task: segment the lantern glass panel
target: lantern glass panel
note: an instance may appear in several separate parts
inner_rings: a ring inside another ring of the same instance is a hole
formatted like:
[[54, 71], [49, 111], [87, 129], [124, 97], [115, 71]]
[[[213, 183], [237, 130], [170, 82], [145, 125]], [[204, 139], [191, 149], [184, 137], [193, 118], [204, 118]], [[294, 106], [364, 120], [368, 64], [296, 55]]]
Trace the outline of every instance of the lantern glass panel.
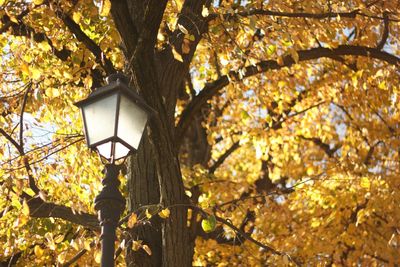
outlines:
[[130, 151], [131, 150], [122, 144], [118, 142], [116, 143], [115, 144], [115, 153], [114, 155], [116, 160], [127, 156], [129, 153]]
[[132, 101], [125, 96], [121, 94], [121, 98], [119, 114], [118, 129], [117, 133], [118, 137], [126, 142], [135, 149], [137, 149], [139, 145], [146, 123], [148, 115], [144, 110]]
[[107, 143], [99, 145], [95, 148], [97, 148], [99, 154], [103, 157], [109, 160], [111, 159], [112, 147], [112, 142], [107, 142]]
[[90, 146], [95, 143], [114, 136], [115, 128], [115, 123], [117, 104], [117, 94], [113, 94], [101, 99], [93, 102], [83, 106], [82, 110], [85, 121], [85, 127], [87, 138], [88, 145]]

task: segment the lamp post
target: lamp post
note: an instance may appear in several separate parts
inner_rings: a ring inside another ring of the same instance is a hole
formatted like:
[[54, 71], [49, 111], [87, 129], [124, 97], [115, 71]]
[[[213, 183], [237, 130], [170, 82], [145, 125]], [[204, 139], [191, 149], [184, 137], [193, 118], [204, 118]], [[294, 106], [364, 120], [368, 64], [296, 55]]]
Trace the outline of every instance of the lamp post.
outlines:
[[149, 116], [153, 111], [132, 89], [128, 87], [128, 78], [122, 74], [117, 73], [110, 76], [106, 79], [108, 85], [98, 88], [85, 99], [74, 104], [81, 109], [84, 125], [84, 129], [86, 141], [89, 148], [97, 152], [105, 163], [105, 177], [102, 181], [103, 186], [102, 190], [95, 199], [95, 209], [98, 213], [98, 216], [101, 228], [101, 267], [114, 267], [114, 261], [116, 233], [116, 228], [121, 215], [125, 208], [125, 200], [118, 188], [120, 184], [118, 177], [120, 169], [118, 162], [137, 150]]

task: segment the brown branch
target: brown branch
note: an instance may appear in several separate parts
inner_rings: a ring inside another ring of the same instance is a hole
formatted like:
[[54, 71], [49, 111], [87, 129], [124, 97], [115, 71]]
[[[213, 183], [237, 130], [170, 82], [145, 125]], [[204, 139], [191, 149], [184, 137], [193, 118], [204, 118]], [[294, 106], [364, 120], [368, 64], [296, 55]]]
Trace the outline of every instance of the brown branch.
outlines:
[[[349, 119], [349, 120], [353, 122], [355, 121], [351, 114], [350, 113], [344, 106], [334, 102], [331, 102], [335, 105], [340, 108], [343, 112]], [[370, 146], [370, 143], [368, 139], [365, 135], [360, 127], [355, 122], [353, 127], [358, 131], [365, 142], [367, 144]]]
[[[30, 39], [32, 38], [35, 42], [39, 43], [45, 41], [49, 44], [52, 52], [56, 57], [63, 61], [65, 61], [69, 58], [72, 53], [72, 51], [64, 47], [60, 50], [55, 48], [51, 40], [45, 33], [41, 32], [36, 32], [36, 30], [29, 26], [23, 23], [21, 19], [27, 14], [27, 10], [22, 13], [17, 17], [18, 23], [12, 22], [7, 15], [4, 15], [1, 20], [3, 21], [4, 25], [0, 29], [0, 33], [4, 32], [11, 28], [10, 34], [17, 36], [23, 36]], [[101, 86], [103, 80], [103, 76], [101, 72], [97, 69], [93, 69], [90, 73], [93, 79], [93, 83], [92, 88], [95, 88]]]
[[[207, 84], [195, 98], [190, 102], [182, 113], [176, 128], [176, 144], [179, 146], [184, 134], [190, 123], [194, 115], [206, 104], [208, 100], [220, 93], [220, 90], [230, 83], [233, 80], [238, 80], [241, 78], [245, 78], [271, 70], [278, 70], [284, 67], [290, 67], [296, 63], [290, 55], [283, 56], [283, 64], [280, 65], [276, 60], [270, 60], [262, 61], [254, 65], [249, 66], [240, 71], [244, 73], [243, 77], [239, 77], [239, 71], [232, 71], [227, 75], [225, 75], [213, 82]], [[301, 50], [297, 51], [299, 58], [299, 62], [323, 58], [330, 58], [336, 60], [338, 56], [343, 56], [348, 55], [369, 57], [375, 59], [381, 60], [389, 64], [397, 66], [400, 64], [400, 58], [386, 52], [373, 48], [363, 46], [345, 45], [341, 45], [331, 49], [322, 47], [314, 48], [307, 50]]]
[[[81, 250], [73, 257], [68, 261], [61, 265], [63, 267], [68, 267], [75, 263], [77, 261], [85, 254], [88, 252], [86, 249], [83, 249]], [[95, 244], [95, 243], [93, 240], [90, 244], [91, 249]]]
[[225, 151], [218, 159], [209, 169], [209, 173], [212, 174], [213, 174], [218, 167], [222, 165], [225, 160], [236, 150], [240, 147], [239, 141], [238, 141], [234, 143], [233, 143], [230, 148]]
[[322, 101], [318, 103], [310, 106], [300, 111], [298, 111], [288, 115], [288, 117], [293, 117], [304, 113], [312, 109], [320, 106], [321, 105], [326, 103], [326, 101]]
[[376, 116], [377, 114], [377, 116], [385, 125], [388, 129], [391, 134], [394, 135], [396, 131], [395, 130], [392, 126], [389, 125], [387, 121], [383, 118], [383, 116], [379, 114], [379, 112], [375, 110], [368, 104], [373, 111]]
[[280, 252], [268, 245], [266, 245], [254, 239], [249, 235], [240, 229], [235, 226], [230, 222], [229, 221], [218, 216], [215, 216], [216, 220], [221, 223], [229, 227], [240, 235], [247, 240], [268, 251], [278, 255], [284, 255], [284, 253]]
[[5, 131], [1, 128], [0, 129], [0, 133], [15, 147], [19, 153], [23, 153], [23, 151], [17, 141], [13, 138]]
[[289, 260], [293, 262], [296, 266], [299, 266], [298, 260], [297, 260], [293, 258], [288, 254], [284, 252], [279, 251], [268, 245], [264, 244], [257, 240], [251, 237], [251, 236], [235, 226], [230, 222], [229, 221], [218, 216], [215, 216], [217, 221], [229, 227], [245, 239], [255, 244], [261, 248], [263, 248], [265, 251], [273, 253], [277, 255], [283, 256], [287, 256]]
[[[19, 125], [20, 123], [19, 136], [19, 140], [20, 148], [24, 151], [23, 138], [23, 133], [24, 127], [23, 122], [24, 114], [28, 97], [30, 91], [32, 87], [32, 83], [31, 82], [27, 84], [27, 86], [26, 91], [24, 95], [22, 105], [21, 104], [20, 120]], [[22, 153], [25, 154], [24, 152]]]
[[23, 145], [23, 116], [26, 105], [28, 94], [31, 88], [32, 83], [28, 83], [26, 91], [24, 95], [23, 101], [21, 109], [20, 120], [20, 130], [19, 135], [20, 141], [19, 145], [18, 142], [14, 139], [2, 129], [0, 127], [0, 133], [8, 140], [12, 143], [19, 153], [21, 157], [23, 157], [24, 168], [26, 169], [30, 188], [37, 194], [41, 191], [40, 190], [37, 186], [34, 178], [32, 174], [32, 170], [29, 164], [29, 160], [25, 157], [25, 153]]
[[364, 161], [364, 164], [368, 166], [370, 163], [370, 161], [373, 155], [375, 148], [380, 144], [384, 142], [381, 141], [377, 141], [374, 145], [370, 147]]
[[127, 5], [127, 1], [113, 0], [111, 7], [111, 13], [115, 24], [117, 29], [120, 34], [122, 41], [124, 45], [125, 54], [128, 58], [132, 56], [132, 54], [127, 54], [127, 51], [135, 51], [139, 37], [137, 25], [132, 21], [128, 6]]
[[[211, 239], [215, 240], [218, 244], [224, 244], [234, 246], [239, 246], [243, 244], [246, 239], [245, 239], [240, 235], [234, 236], [236, 237], [229, 238], [224, 235], [225, 231], [223, 227], [220, 225], [214, 229], [214, 231], [207, 233], [201, 230], [201, 227], [197, 227], [198, 231], [197, 236], [201, 237], [206, 240]], [[247, 212], [239, 228], [241, 231], [245, 232], [245, 228], [248, 223], [250, 222], [254, 222], [255, 218], [255, 214], [253, 211], [247, 210]], [[253, 225], [248, 232], [246, 232], [248, 235], [252, 235], [251, 234], [254, 229]], [[198, 224], [202, 221], [198, 221], [200, 222], [195, 222]]]
[[[33, 28], [25, 24], [20, 20], [18, 20], [18, 23], [11, 21], [9, 17], [5, 15], [2, 19], [2, 21], [6, 21], [5, 25], [0, 29], [0, 34], [11, 28], [11, 34], [17, 36], [23, 36], [27, 38], [32, 38], [35, 42], [39, 43], [45, 41], [49, 44], [54, 55], [60, 59], [60, 60], [65, 61], [69, 57], [72, 52], [64, 47], [62, 50], [58, 50], [54, 47], [52, 42], [48, 36], [44, 33], [40, 32], [36, 32]], [[21, 15], [25, 13], [21, 13]]]
[[74, 213], [70, 207], [68, 207], [50, 202], [44, 202], [41, 198], [35, 197], [27, 200], [27, 202], [30, 212], [30, 216], [36, 218], [48, 218], [52, 217], [55, 218], [59, 218], [83, 226], [95, 231], [99, 231], [100, 230], [98, 221], [96, 216], [92, 214], [84, 213]]
[[[283, 12], [270, 10], [260, 9], [251, 9], [253, 10], [238, 12], [234, 14], [242, 17], [255, 16], [259, 15], [279, 17], [294, 18], [300, 18], [321, 19], [334, 18], [338, 17], [343, 18], [349, 18], [353, 19], [357, 16], [361, 16], [380, 20], [384, 20], [386, 18], [362, 13], [358, 9], [348, 12], [329, 12], [319, 13], [297, 12]], [[219, 14], [212, 14], [209, 16], [209, 20], [212, 20], [220, 16]], [[225, 19], [228, 19], [232, 17], [232, 14], [225, 14], [221, 16]], [[396, 19], [389, 19], [395, 22], [399, 22], [400, 20]]]
[[70, 17], [59, 8], [56, 11], [57, 17], [61, 19], [70, 31], [74, 34], [77, 39], [84, 44], [89, 51], [95, 56], [96, 62], [100, 64], [108, 75], [116, 72], [116, 71], [110, 59], [108, 59], [101, 49], [99, 45], [98, 45], [88, 36], [83, 32], [78, 24]]
[[332, 158], [334, 153], [341, 147], [341, 145], [337, 145], [332, 149], [331, 149], [329, 144], [323, 142], [320, 138], [314, 137], [306, 137], [302, 135], [299, 135], [300, 138], [312, 142], [323, 150], [329, 158]]
[[[71, 208], [49, 202], [45, 202], [41, 199], [37, 197], [33, 198], [23, 192], [22, 197], [26, 199], [30, 212], [31, 217], [46, 218], [51, 217], [64, 219], [68, 221], [82, 225], [94, 230], [98, 230], [99, 228], [97, 219], [95, 215], [88, 214], [84, 213], [80, 214], [74, 214]], [[28, 175], [30, 188], [37, 194], [41, 191], [37, 186], [32, 175], [32, 170], [29, 164], [28, 159], [24, 158], [24, 167], [26, 168]], [[18, 144], [18, 142], [14, 139], [1, 128], [0, 127], [0, 132], [5, 138], [11, 142], [23, 157], [24, 154], [23, 148]]]
[[[14, 24], [16, 23], [12, 22], [8, 15], [3, 15], [0, 20], [4, 23], [0, 29], [0, 34], [5, 32]], [[30, 10], [31, 9], [27, 8], [19, 14], [16, 18], [17, 21], [22, 21], [23, 18], [28, 14], [29, 14]]]
[[[28, 164], [35, 164], [43, 161], [47, 159], [51, 156], [65, 149], [72, 145], [84, 140], [84, 138], [80, 138], [66, 145], [61, 147], [61, 148], [55, 150], [50, 153], [49, 153], [41, 158], [31, 162]], [[14, 168], [6, 169], [9, 171], [13, 171], [18, 170], [23, 168], [25, 167], [18, 167]], [[54, 147], [53, 148], [53, 149], [58, 146], [58, 145]], [[26, 155], [27, 154], [23, 155], [26, 156]]]
[[112, 0], [111, 13], [115, 24], [121, 37], [125, 47], [124, 51], [127, 58], [129, 60], [137, 54], [146, 51], [153, 53], [154, 48], [157, 40], [157, 36], [166, 6], [168, 1], [164, 0], [134, 1], [128, 1]]
[[207, 18], [205, 18], [201, 15], [203, 7], [209, 7], [212, 2], [209, 0], [186, 0], [183, 6], [176, 25], [180, 25], [184, 27], [190, 35], [194, 36], [194, 40], [190, 41], [188, 45], [190, 50], [183, 54], [182, 48], [185, 41], [187, 42], [185, 34], [180, 30], [180, 27], [176, 27], [176, 30], [169, 35], [169, 41], [171, 45], [182, 57], [184, 63], [188, 66], [196, 50], [196, 47], [203, 37], [203, 33], [206, 33], [208, 28], [208, 23]]
[[384, 18], [384, 27], [382, 37], [376, 48], [380, 50], [382, 50], [383, 49], [389, 35], [389, 17], [387, 12], [384, 12], [383, 16]]

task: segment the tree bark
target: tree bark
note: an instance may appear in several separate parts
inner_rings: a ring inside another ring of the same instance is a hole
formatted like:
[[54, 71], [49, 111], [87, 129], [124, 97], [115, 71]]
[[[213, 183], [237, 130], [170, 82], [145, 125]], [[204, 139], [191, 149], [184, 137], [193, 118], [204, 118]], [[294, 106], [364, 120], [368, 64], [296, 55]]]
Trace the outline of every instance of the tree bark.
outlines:
[[[133, 163], [130, 193], [130, 199], [133, 206], [145, 205], [158, 203], [170, 209], [170, 215], [168, 219], [161, 221], [161, 238], [157, 223], [151, 230], [142, 229], [139, 237], [148, 240], [149, 244], [154, 244], [150, 248], [155, 250], [148, 262], [140, 260], [136, 261], [135, 266], [191, 266], [193, 247], [188, 246], [189, 237], [187, 225], [187, 209], [178, 205], [188, 203], [184, 193], [184, 189], [177, 155], [177, 151], [174, 146], [174, 111], [168, 107], [162, 99], [166, 97], [161, 95], [159, 85], [163, 85], [163, 89], [168, 88], [174, 89], [179, 76], [178, 68], [174, 68], [173, 63], [166, 67], [156, 66], [154, 58], [146, 58], [144, 53], [133, 60], [132, 69], [134, 84], [138, 85], [138, 88], [142, 88], [142, 94], [145, 99], [158, 113], [151, 120], [148, 129], [149, 138], [143, 142], [139, 153]], [[156, 70], [168, 70], [169, 74], [160, 73]], [[162, 249], [158, 249], [161, 240]], [[133, 186], [140, 188], [138, 192]], [[134, 266], [130, 262], [128, 265]]]
[[194, 249], [194, 243], [187, 224], [187, 207], [188, 199], [185, 193], [178, 157], [178, 148], [175, 143], [175, 110], [177, 98], [189, 68], [189, 63], [207, 25], [201, 15], [202, 7], [206, 2], [208, 6], [211, 1], [201, 0], [186, 0], [181, 11], [181, 15], [178, 22], [195, 35], [195, 40], [191, 44], [191, 51], [183, 56], [184, 62], [175, 60], [172, 53], [172, 45], [180, 53], [183, 38], [182, 33], [178, 29], [170, 35], [171, 45], [159, 51], [154, 48], [167, 0], [142, 0], [122, 1], [112, 1], [111, 13], [122, 40], [127, 63], [125, 71], [131, 78], [131, 84], [151, 107], [157, 112], [150, 120], [147, 129], [147, 136], [143, 138], [142, 143], [137, 155], [131, 159], [128, 176], [128, 188], [129, 192], [128, 207], [130, 211], [134, 211], [143, 206], [154, 204], [158, 204], [170, 210], [170, 216], [166, 219], [153, 218], [149, 224], [138, 227], [130, 233], [133, 239], [143, 240], [143, 244], [148, 245], [152, 251], [151, 256], [145, 254], [143, 249], [133, 253], [128, 244], [126, 261], [128, 266], [191, 266]]

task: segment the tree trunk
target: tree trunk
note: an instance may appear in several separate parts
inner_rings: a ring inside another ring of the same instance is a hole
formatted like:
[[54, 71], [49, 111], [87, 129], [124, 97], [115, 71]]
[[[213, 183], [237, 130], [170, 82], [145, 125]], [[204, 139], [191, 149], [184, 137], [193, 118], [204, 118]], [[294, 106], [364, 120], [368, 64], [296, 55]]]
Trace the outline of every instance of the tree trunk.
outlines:
[[[159, 85], [171, 92], [168, 88], [176, 88], [180, 69], [175, 66], [173, 61], [165, 62], [162, 68], [159, 64], [162, 60], [156, 62], [142, 54], [134, 59], [131, 69], [133, 73], [133, 83], [142, 89], [142, 94], [145, 99], [157, 112], [151, 119], [148, 129], [148, 137], [144, 138], [139, 153], [132, 161], [129, 182], [129, 199], [131, 211], [146, 205], [159, 203], [170, 210], [170, 218], [159, 221], [156, 217], [150, 224], [133, 231], [133, 237], [144, 241], [152, 251], [152, 256], [145, 256], [143, 251], [127, 253], [127, 266], [191, 266], [193, 251], [193, 246], [189, 246], [189, 233], [187, 225], [187, 207], [181, 205], [188, 202], [184, 192], [177, 152], [174, 146], [174, 111], [170, 101], [168, 107], [163, 100], [164, 96], [160, 94]], [[169, 96], [172, 100], [177, 97]], [[163, 70], [162, 74], [157, 70]]]
[[189, 70], [189, 63], [194, 53], [196, 47], [207, 24], [202, 19], [201, 12], [205, 2], [208, 6], [211, 1], [201, 0], [185, 0], [178, 23], [182, 25], [196, 36], [192, 44], [191, 52], [183, 56], [185, 62], [180, 62], [174, 59], [171, 45], [180, 51], [183, 38], [182, 33], [177, 29], [170, 37], [172, 44], [159, 52], [154, 48], [167, 0], [140, 0], [122, 1], [112, 1], [111, 13], [122, 40], [127, 63], [126, 72], [131, 78], [131, 84], [157, 113], [151, 117], [147, 130], [147, 136], [143, 138], [138, 154], [130, 160], [128, 184], [129, 195], [128, 206], [130, 212], [147, 205], [158, 204], [170, 210], [170, 216], [166, 219], [153, 218], [149, 224], [135, 228], [130, 234], [133, 239], [143, 240], [143, 244], [148, 245], [152, 251], [152, 256], [147, 255], [142, 249], [136, 252], [131, 250], [128, 242], [126, 262], [128, 266], [191, 266], [194, 250], [194, 238], [190, 233], [187, 223], [187, 210], [188, 198], [185, 193], [178, 157], [178, 149], [175, 143], [175, 109], [179, 91]]

